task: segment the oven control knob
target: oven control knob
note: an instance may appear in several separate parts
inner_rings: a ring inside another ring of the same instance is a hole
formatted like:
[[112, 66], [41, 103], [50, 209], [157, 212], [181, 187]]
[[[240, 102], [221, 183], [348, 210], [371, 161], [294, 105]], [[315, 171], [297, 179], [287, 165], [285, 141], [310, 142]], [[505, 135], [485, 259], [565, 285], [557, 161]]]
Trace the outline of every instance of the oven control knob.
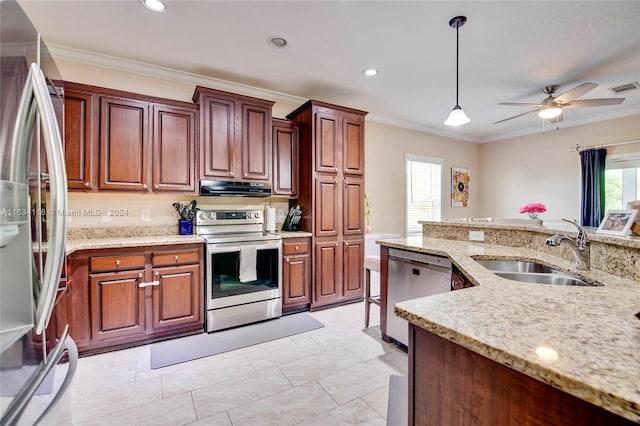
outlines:
[[258, 211], [254, 213], [254, 217], [257, 219], [260, 218], [260, 212]]
[[213, 212], [209, 212], [207, 216], [208, 218], [208, 219], [212, 220], [215, 219], [215, 213]]

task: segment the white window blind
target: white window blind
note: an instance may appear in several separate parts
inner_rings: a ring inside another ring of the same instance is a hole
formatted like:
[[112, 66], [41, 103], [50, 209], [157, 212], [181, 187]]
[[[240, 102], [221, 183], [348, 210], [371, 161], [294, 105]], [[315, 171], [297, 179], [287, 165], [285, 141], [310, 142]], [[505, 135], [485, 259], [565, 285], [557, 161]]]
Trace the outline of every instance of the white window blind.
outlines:
[[440, 159], [407, 154], [405, 158], [406, 190], [406, 235], [412, 235], [421, 234], [422, 230], [422, 225], [417, 221], [428, 220], [437, 221], [441, 219], [442, 200], [442, 160]]

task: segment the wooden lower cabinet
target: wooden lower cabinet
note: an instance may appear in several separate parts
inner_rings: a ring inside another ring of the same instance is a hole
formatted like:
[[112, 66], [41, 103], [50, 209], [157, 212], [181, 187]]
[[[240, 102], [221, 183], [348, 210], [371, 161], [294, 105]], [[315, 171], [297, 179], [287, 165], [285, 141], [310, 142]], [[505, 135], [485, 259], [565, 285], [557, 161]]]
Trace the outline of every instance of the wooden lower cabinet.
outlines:
[[315, 278], [313, 292], [312, 308], [326, 306], [355, 301], [363, 299], [363, 281], [364, 239], [354, 239], [352, 240], [342, 240], [316, 241], [313, 264]]
[[293, 238], [283, 240], [282, 309], [284, 314], [308, 309], [311, 302], [311, 255], [310, 251], [311, 243], [311, 238]]
[[202, 274], [203, 244], [148, 247], [118, 249], [86, 250], [69, 255], [69, 280], [73, 286], [71, 297], [71, 335], [76, 341], [81, 354], [94, 353], [154, 341], [172, 336], [201, 331], [204, 307]]
[[409, 331], [409, 398], [408, 405], [409, 425], [481, 425], [494, 426], [527, 425], [586, 425], [593, 426], [632, 425], [632, 422], [603, 409], [516, 371], [452, 342], [411, 324]]
[[343, 240], [343, 276], [341, 296], [346, 299], [358, 298], [363, 299], [364, 249], [364, 239], [358, 239], [356, 240]]

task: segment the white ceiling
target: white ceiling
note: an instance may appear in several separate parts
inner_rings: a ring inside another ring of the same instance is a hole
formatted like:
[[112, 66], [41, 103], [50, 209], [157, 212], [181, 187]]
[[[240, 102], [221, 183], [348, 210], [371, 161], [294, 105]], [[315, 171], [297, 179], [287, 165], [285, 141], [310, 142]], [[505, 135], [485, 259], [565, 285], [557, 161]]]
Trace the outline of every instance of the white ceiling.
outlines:
[[[539, 102], [545, 97], [541, 90], [546, 85], [559, 84], [557, 95], [587, 80], [600, 86], [579, 99], [616, 97], [608, 88], [640, 80], [640, 1], [467, 1], [204, 1], [170, 0], [167, 13], [152, 13], [137, 0], [115, 1], [20, 1], [21, 5], [49, 44], [93, 52], [257, 87], [306, 99], [315, 99], [368, 111], [370, 119], [478, 143], [542, 131], [542, 120], [533, 113], [498, 125], [493, 122], [527, 111], [521, 107], [497, 105], [501, 102]], [[560, 128], [606, 119], [640, 113], [640, 90], [620, 95], [627, 98], [621, 105], [566, 110]], [[455, 30], [447, 25], [450, 18], [464, 14], [469, 21], [460, 29], [460, 103], [472, 123], [452, 129], [442, 124], [455, 103]], [[282, 36], [290, 42], [284, 50], [270, 47], [266, 41], [271, 36]], [[362, 69], [372, 66], [382, 71], [374, 79], [361, 76]]]

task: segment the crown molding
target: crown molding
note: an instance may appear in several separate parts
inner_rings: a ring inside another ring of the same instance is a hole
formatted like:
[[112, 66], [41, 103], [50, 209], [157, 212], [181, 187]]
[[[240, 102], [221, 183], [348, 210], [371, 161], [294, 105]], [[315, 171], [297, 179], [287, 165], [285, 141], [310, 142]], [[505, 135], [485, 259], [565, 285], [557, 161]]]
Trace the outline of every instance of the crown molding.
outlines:
[[217, 89], [278, 102], [301, 104], [308, 100], [305, 98], [224, 80], [141, 62], [83, 50], [55, 44], [47, 43], [48, 48], [52, 56], [57, 59], [121, 71], [193, 85], [200, 85]]

